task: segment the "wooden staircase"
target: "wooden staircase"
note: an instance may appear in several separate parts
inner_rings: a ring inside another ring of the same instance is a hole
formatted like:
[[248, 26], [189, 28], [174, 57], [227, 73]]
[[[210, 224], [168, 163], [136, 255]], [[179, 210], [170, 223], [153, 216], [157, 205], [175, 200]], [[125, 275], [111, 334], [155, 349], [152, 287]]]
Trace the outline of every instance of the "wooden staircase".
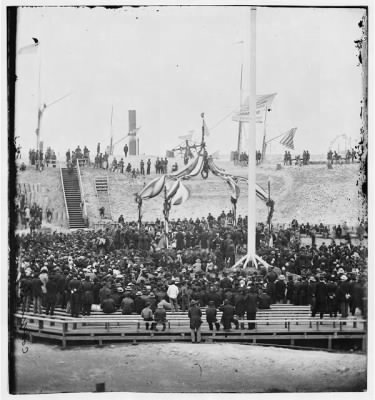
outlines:
[[73, 168], [70, 172], [68, 168], [61, 168], [62, 180], [63, 185], [66, 204], [68, 213], [69, 227], [71, 229], [82, 229], [86, 228], [85, 222], [83, 217], [81, 205], [81, 194], [78, 175], [77, 168]]
[[104, 176], [100, 177], [96, 177], [95, 180], [95, 188], [98, 200], [99, 208], [104, 207], [104, 219], [107, 219], [112, 220], [111, 205], [110, 205], [108, 180], [107, 176]]

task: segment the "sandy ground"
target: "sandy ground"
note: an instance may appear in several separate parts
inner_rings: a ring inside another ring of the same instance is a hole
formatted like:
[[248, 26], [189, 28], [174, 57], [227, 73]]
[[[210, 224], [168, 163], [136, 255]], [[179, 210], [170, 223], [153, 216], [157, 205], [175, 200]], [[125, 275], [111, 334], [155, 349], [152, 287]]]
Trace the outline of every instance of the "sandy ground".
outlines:
[[21, 341], [16, 341], [16, 352], [17, 393], [94, 392], [97, 383], [105, 383], [106, 391], [117, 392], [231, 392], [242, 393], [285, 392], [314, 392], [361, 391], [366, 390], [366, 356], [359, 354], [330, 353], [323, 351], [306, 351], [237, 344], [203, 344], [173, 343], [129, 345], [125, 344], [108, 345], [101, 348], [80, 346], [62, 350], [59, 346], [34, 343], [27, 343], [29, 348], [26, 354], [22, 353]]

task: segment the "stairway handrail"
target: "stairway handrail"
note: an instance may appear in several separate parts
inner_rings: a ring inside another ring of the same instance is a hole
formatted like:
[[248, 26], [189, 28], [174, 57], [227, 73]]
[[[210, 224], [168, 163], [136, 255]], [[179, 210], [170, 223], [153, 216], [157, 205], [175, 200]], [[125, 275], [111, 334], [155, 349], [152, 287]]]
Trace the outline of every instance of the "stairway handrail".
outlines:
[[61, 162], [59, 162], [60, 174], [61, 182], [63, 191], [65, 207], [67, 218], [69, 223], [70, 216], [69, 213], [66, 199], [66, 195], [65, 191], [63, 178], [62, 171]]
[[81, 201], [83, 204], [83, 208], [82, 206], [83, 211], [83, 215], [85, 220], [87, 221], [88, 220], [86, 204], [85, 199], [83, 186], [82, 182], [80, 166], [79, 161], [81, 160], [77, 159], [76, 161], [78, 174], [79, 178], [79, 185], [81, 193]]

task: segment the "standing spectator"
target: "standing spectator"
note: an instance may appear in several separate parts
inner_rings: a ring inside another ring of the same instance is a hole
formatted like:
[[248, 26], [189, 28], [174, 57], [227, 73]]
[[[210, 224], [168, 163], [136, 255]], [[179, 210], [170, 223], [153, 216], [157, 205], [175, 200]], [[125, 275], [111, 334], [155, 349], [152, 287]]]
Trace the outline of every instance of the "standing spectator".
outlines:
[[324, 315], [324, 314], [327, 310], [328, 289], [327, 285], [324, 280], [324, 277], [320, 276], [318, 284], [316, 286], [315, 292], [315, 296], [316, 300], [315, 307], [312, 313], [312, 317], [315, 317], [316, 312], [320, 313], [320, 319], [323, 319]]
[[201, 319], [202, 313], [200, 309], [195, 300], [191, 300], [191, 305], [188, 312], [188, 316], [190, 320], [191, 338], [192, 343], [200, 343], [201, 341], [201, 327], [202, 321]]
[[126, 159], [128, 152], [128, 146], [126, 143], [123, 149], [125, 157]]
[[25, 276], [21, 281], [21, 290], [23, 302], [22, 303], [22, 312], [29, 312], [30, 305], [32, 298], [33, 294], [32, 279], [31, 274], [28, 270], [25, 272]]
[[42, 309], [41, 305], [43, 292], [42, 291], [42, 282], [39, 277], [39, 276], [35, 275], [32, 280], [31, 284], [32, 288], [32, 292], [34, 309], [34, 314], [40, 314], [42, 313]]
[[92, 282], [90, 282], [90, 276], [86, 275], [84, 280], [82, 283], [82, 313], [85, 317], [85, 315], [90, 316], [91, 312], [91, 308], [94, 301], [94, 297], [93, 290], [94, 286]]
[[147, 175], [150, 175], [151, 166], [151, 162], [150, 157], [147, 162]]
[[231, 329], [231, 323], [234, 323], [237, 330], [239, 327], [239, 323], [238, 321], [234, 319], [234, 308], [230, 303], [228, 299], [224, 299], [224, 305], [219, 308], [222, 312], [221, 323], [223, 324], [224, 330], [228, 331], [229, 330]]
[[206, 309], [206, 319], [208, 323], [209, 327], [209, 328], [212, 332], [213, 329], [213, 325], [214, 323], [217, 331], [220, 330], [220, 325], [217, 321], [217, 310], [215, 306], [215, 303], [212, 299], [210, 302], [209, 300], [208, 306]]
[[103, 219], [105, 215], [105, 208], [102, 206], [99, 210], [100, 214], [100, 218]]
[[140, 162], [140, 173], [141, 175], [145, 175], [144, 163], [143, 158]]
[[54, 311], [57, 299], [57, 291], [58, 289], [56, 277], [53, 274], [48, 280], [46, 284], [46, 291], [47, 289], [46, 298], [46, 315], [50, 314], [52, 316], [54, 313]]
[[340, 312], [342, 318], [348, 318], [349, 304], [351, 298], [350, 287], [347, 276], [345, 275], [341, 275], [340, 280], [339, 286], [338, 286], [336, 294], [338, 305]]
[[285, 276], [281, 274], [282, 275], [279, 275], [278, 279], [275, 283], [275, 293], [276, 303], [279, 304], [283, 304], [285, 303], [286, 291]]
[[172, 307], [172, 311], [178, 311], [178, 307], [177, 298], [179, 293], [179, 289], [178, 288], [175, 284], [175, 282], [176, 281], [172, 280], [170, 285], [168, 286], [167, 295], [169, 297], [170, 303]]
[[74, 275], [72, 280], [68, 283], [68, 288], [70, 292], [70, 302], [71, 316], [74, 317], [79, 317], [80, 310], [81, 306], [81, 283], [77, 275]]
[[[245, 297], [244, 302], [248, 320], [256, 320], [257, 304], [258, 299], [255, 288], [254, 286], [253, 286], [249, 288], [249, 291]], [[255, 324], [254, 322], [250, 322], [249, 324], [248, 322], [248, 329], [250, 330], [255, 329]]]

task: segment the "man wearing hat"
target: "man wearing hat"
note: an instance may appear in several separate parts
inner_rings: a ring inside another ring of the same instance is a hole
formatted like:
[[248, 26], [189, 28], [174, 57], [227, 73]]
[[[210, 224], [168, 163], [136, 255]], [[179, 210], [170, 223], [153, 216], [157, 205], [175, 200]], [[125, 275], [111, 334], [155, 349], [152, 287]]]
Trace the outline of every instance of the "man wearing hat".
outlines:
[[346, 275], [341, 275], [340, 280], [340, 281], [336, 294], [337, 301], [339, 310], [340, 310], [341, 316], [343, 318], [347, 318], [349, 310], [349, 304], [351, 297], [351, 288], [350, 284]]
[[188, 316], [190, 320], [191, 338], [192, 343], [200, 343], [201, 341], [201, 328], [202, 321], [201, 319], [202, 313], [196, 301], [192, 300], [190, 304], [190, 307], [188, 311]]
[[137, 291], [136, 294], [134, 301], [134, 309], [137, 314], [141, 314], [142, 310], [145, 308], [146, 304], [146, 303], [143, 297], [142, 298], [142, 293], [141, 291]]

